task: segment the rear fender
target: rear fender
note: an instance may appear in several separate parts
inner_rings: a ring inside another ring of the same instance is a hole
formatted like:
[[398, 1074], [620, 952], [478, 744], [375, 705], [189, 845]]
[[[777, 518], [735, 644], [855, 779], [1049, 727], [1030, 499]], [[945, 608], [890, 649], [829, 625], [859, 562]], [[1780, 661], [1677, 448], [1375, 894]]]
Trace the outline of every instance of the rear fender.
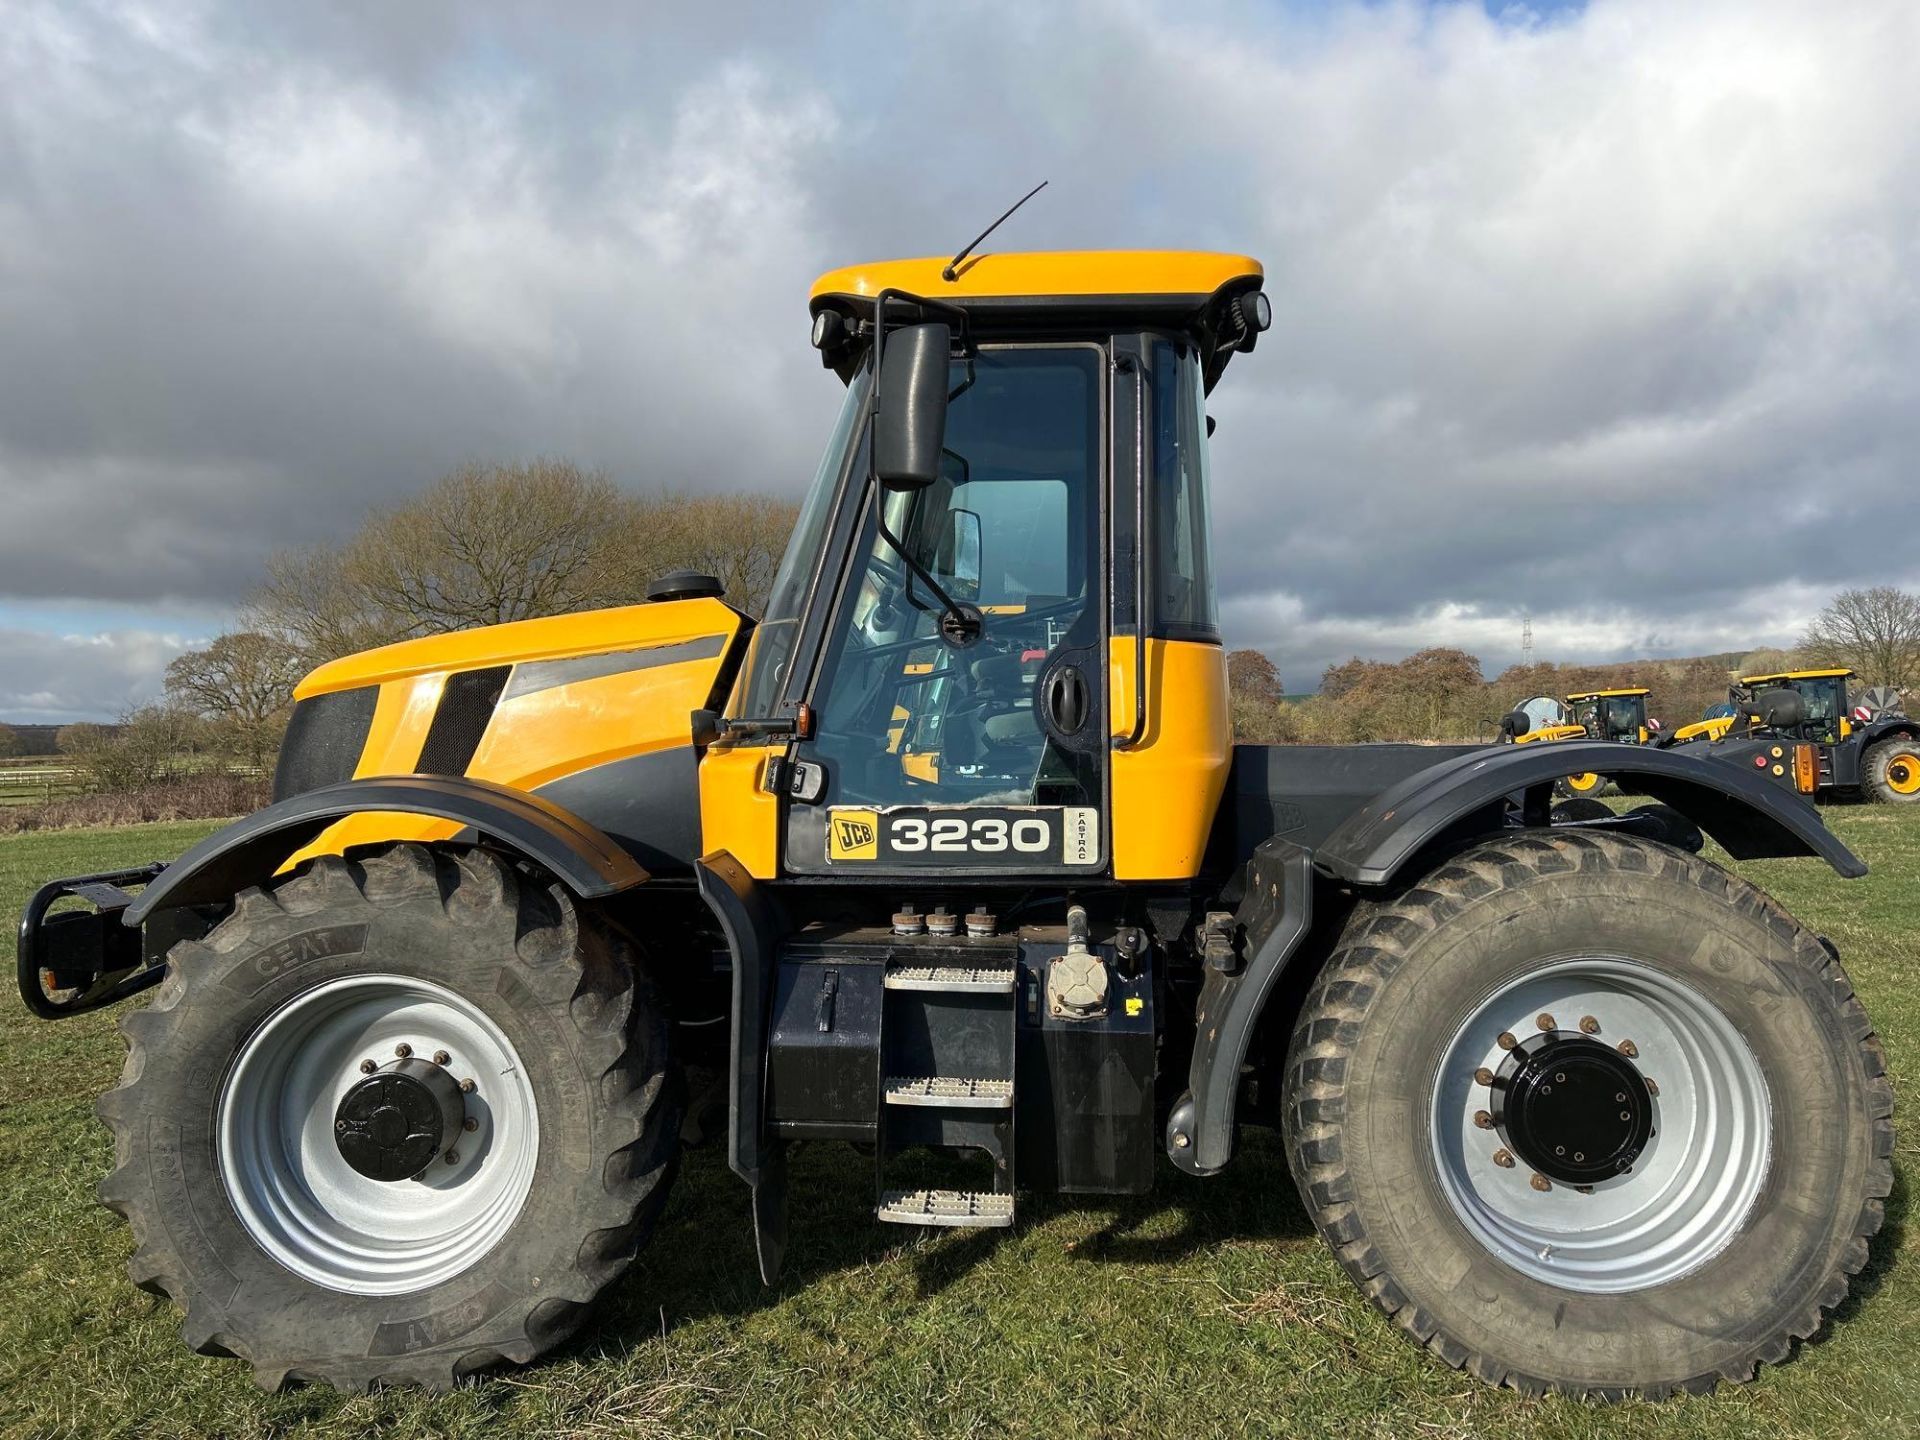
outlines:
[[1352, 886], [1389, 886], [1416, 852], [1448, 833], [1494, 832], [1507, 826], [1507, 799], [1571, 773], [1592, 772], [1613, 778], [1622, 788], [1674, 807], [1737, 859], [1813, 856], [1824, 859], [1844, 878], [1866, 875], [1868, 867], [1827, 829], [1815, 807], [1794, 793], [1743, 766], [1715, 759], [1710, 749], [1667, 750], [1601, 741], [1568, 741], [1546, 746], [1495, 746], [1449, 759], [1407, 777], [1361, 805], [1328, 835], [1313, 857], [1319, 871]]

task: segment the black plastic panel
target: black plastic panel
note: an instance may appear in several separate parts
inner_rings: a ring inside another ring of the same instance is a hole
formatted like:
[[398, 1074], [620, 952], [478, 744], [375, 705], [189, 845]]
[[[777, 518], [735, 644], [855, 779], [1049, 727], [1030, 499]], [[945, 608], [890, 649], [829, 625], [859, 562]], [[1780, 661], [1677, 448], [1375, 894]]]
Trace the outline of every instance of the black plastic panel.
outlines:
[[309, 697], [296, 703], [278, 756], [272, 787], [272, 800], [279, 801], [351, 778], [362, 753], [378, 700], [378, 686], [367, 686]]
[[498, 666], [457, 673], [448, 678], [415, 768], [417, 774], [463, 775], [479, 744], [505, 686], [511, 667]]

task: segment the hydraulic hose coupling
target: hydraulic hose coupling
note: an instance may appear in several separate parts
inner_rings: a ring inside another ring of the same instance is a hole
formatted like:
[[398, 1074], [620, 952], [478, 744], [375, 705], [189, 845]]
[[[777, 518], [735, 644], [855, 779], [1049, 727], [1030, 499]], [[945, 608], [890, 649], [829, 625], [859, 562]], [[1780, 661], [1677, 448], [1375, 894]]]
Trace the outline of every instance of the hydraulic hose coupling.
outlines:
[[1108, 1009], [1110, 979], [1104, 959], [1089, 948], [1088, 918], [1083, 907], [1077, 904], [1069, 907], [1067, 915], [1068, 942], [1066, 952], [1049, 960], [1046, 984], [1049, 1014], [1060, 1019], [1089, 1019], [1104, 1015]]

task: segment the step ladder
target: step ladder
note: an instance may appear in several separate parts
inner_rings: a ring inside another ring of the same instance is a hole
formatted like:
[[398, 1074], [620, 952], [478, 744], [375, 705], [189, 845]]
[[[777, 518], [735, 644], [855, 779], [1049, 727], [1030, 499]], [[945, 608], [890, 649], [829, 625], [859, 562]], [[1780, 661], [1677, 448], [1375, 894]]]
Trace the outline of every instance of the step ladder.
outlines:
[[[885, 1222], [943, 1227], [1005, 1227], [1014, 1221], [1014, 1105], [1017, 964], [1010, 954], [1005, 958], [898, 957], [886, 961], [880, 1051], [881, 1076], [876, 1151], [877, 1219]], [[992, 1189], [956, 1190], [905, 1187], [895, 1178], [900, 1152], [919, 1146], [956, 1147], [984, 1152], [992, 1164]]]

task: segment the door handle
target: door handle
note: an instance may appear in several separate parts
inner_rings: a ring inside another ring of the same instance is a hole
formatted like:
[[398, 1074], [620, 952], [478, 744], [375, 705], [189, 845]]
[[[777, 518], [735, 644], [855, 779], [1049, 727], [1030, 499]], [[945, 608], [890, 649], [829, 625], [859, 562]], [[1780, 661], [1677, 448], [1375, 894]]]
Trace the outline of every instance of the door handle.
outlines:
[[1085, 725], [1090, 707], [1087, 683], [1079, 667], [1072, 665], [1063, 665], [1055, 668], [1048, 677], [1045, 698], [1049, 718], [1055, 728], [1064, 736], [1075, 736]]

